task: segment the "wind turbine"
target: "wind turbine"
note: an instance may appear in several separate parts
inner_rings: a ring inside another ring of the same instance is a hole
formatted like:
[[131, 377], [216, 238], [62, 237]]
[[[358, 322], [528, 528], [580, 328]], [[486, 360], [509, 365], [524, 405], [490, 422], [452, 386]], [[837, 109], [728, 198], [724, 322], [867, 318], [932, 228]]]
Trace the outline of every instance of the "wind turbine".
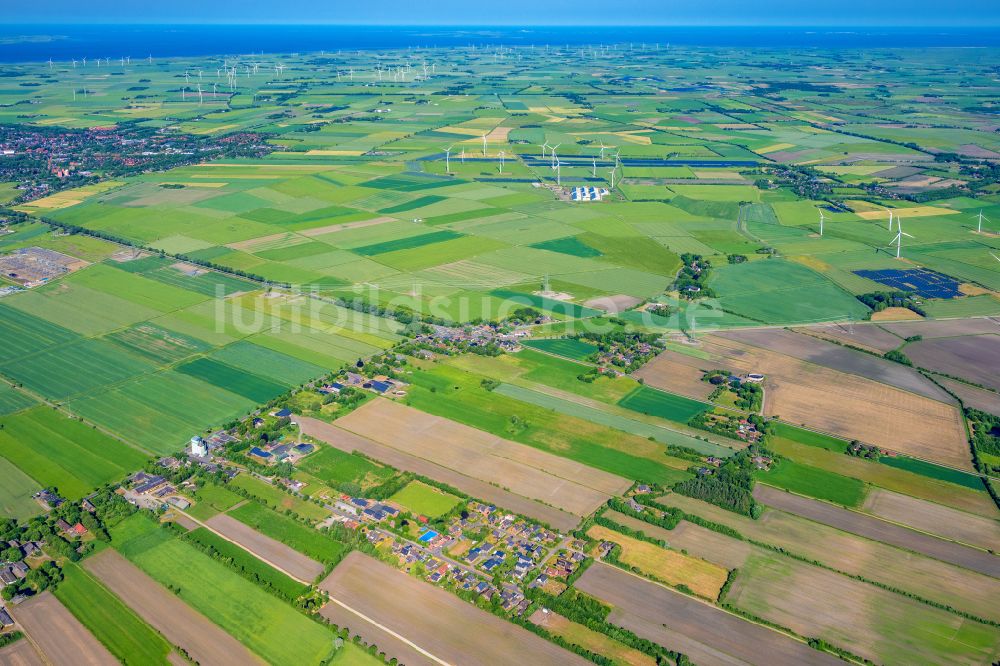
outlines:
[[[902, 231], [901, 224], [901, 218], [897, 217], [896, 219], [897, 227], [897, 233], [895, 237], [892, 242], [896, 244], [896, 250], [897, 248], [896, 257], [897, 259], [901, 258], [901, 239], [904, 235], [910, 238], [914, 238], [913, 236], [907, 233]], [[890, 243], [891, 248], [892, 243]]]
[[554, 164], [558, 161], [557, 157], [556, 150], [561, 144], [555, 144], [554, 146], [550, 146], [550, 151], [551, 163]]
[[74, 69], [77, 67], [77, 61], [76, 59], [72, 59], [72, 65]]
[[610, 189], [613, 190], [615, 186], [615, 174], [617, 167], [612, 167], [610, 170], [610, 182], [611, 186]]
[[603, 140], [601, 140], [600, 145], [600, 159], [602, 159], [603, 160], [605, 155], [605, 151], [608, 147], [603, 144]]
[[557, 158], [555, 164], [555, 168], [557, 175], [557, 186], [561, 187], [561, 163]]
[[593, 163], [592, 176], [596, 178], [596, 158], [593, 158]]
[[483, 156], [486, 157], [487, 155], [487, 133], [483, 133], [482, 137], [483, 143]]
[[545, 154], [545, 150], [550, 147], [548, 143], [547, 145], [547, 141], [540, 146], [541, 148], [541, 156], [543, 159], [546, 155]]
[[51, 58], [51, 56], [48, 60], [48, 66], [50, 70], [51, 70], [53, 66], [53, 62]]
[[499, 152], [500, 164], [499, 168], [499, 172], [502, 176], [503, 171], [505, 152], [501, 150]]
[[464, 164], [465, 158], [465, 150], [464, 147], [461, 151], [460, 157], [462, 164]]
[[446, 159], [446, 173], [450, 173], [450, 153], [453, 146], [449, 146], [445, 149]]
[[199, 99], [199, 106], [201, 106], [203, 102], [203, 93], [200, 82], [197, 86], [197, 88]]
[[891, 231], [893, 227], [893, 210], [889, 208], [889, 220], [888, 229]]
[[823, 233], [825, 217], [823, 212], [821, 208], [819, 211], [820, 218], [819, 231], [819, 235], [823, 237]]
[[978, 215], [978, 233], [982, 233], [982, 226], [984, 219], [989, 223], [989, 219], [984, 216], [981, 209]]

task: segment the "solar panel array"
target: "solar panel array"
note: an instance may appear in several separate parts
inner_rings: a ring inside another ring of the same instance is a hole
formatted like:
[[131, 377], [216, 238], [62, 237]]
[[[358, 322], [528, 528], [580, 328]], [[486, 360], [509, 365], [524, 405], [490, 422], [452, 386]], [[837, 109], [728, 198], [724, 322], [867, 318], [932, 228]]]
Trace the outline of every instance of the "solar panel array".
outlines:
[[907, 292], [914, 293], [924, 298], [935, 298], [950, 299], [961, 295], [959, 288], [960, 282], [954, 278], [935, 271], [922, 268], [906, 269], [856, 270], [855, 274], [874, 281], [885, 286]]

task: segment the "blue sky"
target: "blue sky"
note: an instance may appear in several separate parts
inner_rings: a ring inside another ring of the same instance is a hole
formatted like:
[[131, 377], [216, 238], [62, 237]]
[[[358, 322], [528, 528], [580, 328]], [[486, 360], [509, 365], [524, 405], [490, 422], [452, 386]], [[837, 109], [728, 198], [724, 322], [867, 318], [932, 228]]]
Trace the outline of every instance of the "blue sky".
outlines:
[[158, 0], [54, 0], [32, 3], [20, 1], [5, 9], [5, 23], [325, 23], [421, 25], [744, 25], [845, 26], [977, 26], [1000, 25], [1000, 0], [966, 0], [944, 4], [939, 0], [461, 0], [351, 0]]

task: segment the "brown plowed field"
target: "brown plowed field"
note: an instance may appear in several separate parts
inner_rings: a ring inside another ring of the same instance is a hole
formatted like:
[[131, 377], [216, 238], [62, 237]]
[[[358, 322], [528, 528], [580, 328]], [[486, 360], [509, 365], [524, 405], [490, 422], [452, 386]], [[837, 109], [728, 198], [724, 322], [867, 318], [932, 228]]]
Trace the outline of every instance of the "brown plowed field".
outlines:
[[986, 318], [971, 318], [969, 319], [947, 320], [927, 320], [916, 322], [885, 323], [880, 325], [885, 329], [903, 338], [919, 335], [925, 339], [983, 334], [1000, 332], [1000, 323], [992, 319]]
[[398, 469], [416, 473], [449, 485], [467, 494], [506, 509], [543, 522], [561, 531], [572, 530], [580, 521], [580, 517], [500, 488], [456, 470], [427, 460], [347, 431], [320, 420], [300, 416], [296, 419], [302, 426], [303, 432], [347, 453], [357, 451]]
[[839, 372], [862, 377], [936, 400], [950, 403], [954, 400], [949, 395], [913, 369], [903, 365], [849, 349], [839, 345], [797, 332], [781, 329], [754, 329], [719, 333], [715, 337], [774, 352]]
[[904, 351], [914, 364], [927, 369], [962, 378], [996, 390], [1000, 390], [1000, 335], [979, 335], [962, 337], [931, 339], [914, 342], [907, 345]]
[[632, 483], [621, 477], [519, 443], [513, 442], [447, 419], [431, 415], [389, 400], [377, 398], [336, 421], [337, 426], [405, 452], [509, 489], [516, 494], [538, 500], [580, 516], [587, 515], [614, 495], [624, 492]]
[[284, 544], [255, 530], [247, 525], [224, 514], [219, 514], [204, 522], [206, 525], [226, 538], [236, 543], [300, 581], [310, 582], [317, 578], [324, 570], [324, 565], [304, 555]]
[[800, 330], [811, 335], [862, 348], [882, 354], [898, 347], [903, 343], [903, 339], [887, 331], [879, 326], [869, 324], [865, 325], [858, 325], [833, 324], [806, 327]]
[[868, 495], [864, 504], [864, 510], [891, 521], [911, 526], [919, 530], [989, 550], [1000, 551], [1000, 522], [960, 511], [905, 495], [877, 488], [873, 488]]
[[0, 650], [0, 665], [5, 666], [43, 666], [44, 663], [31, 643], [26, 639], [22, 639], [1, 649]]
[[84, 566], [143, 619], [162, 634], [173, 644], [180, 646], [196, 661], [202, 664], [242, 666], [248, 664], [260, 664], [260, 660], [235, 639], [185, 603], [111, 548], [85, 561]]
[[648, 385], [674, 393], [705, 401], [715, 387], [701, 379], [705, 371], [714, 369], [715, 365], [712, 361], [699, 359], [676, 352], [668, 350], [660, 353], [657, 357], [634, 372], [633, 376], [644, 381]]
[[851, 440], [855, 439], [896, 451], [970, 470], [972, 466], [964, 429], [957, 407], [857, 375], [845, 373], [779, 353], [710, 335], [703, 348], [717, 357], [720, 366], [739, 372], [763, 372], [766, 376], [764, 413], [797, 425], [801, 424]]
[[[748, 538], [775, 546], [854, 576], [861, 576], [892, 588], [901, 589], [966, 612], [1000, 622], [1000, 609], [995, 600], [1000, 597], [1000, 580], [944, 562], [873, 540], [861, 537], [790, 513], [768, 508], [757, 521], [701, 501], [670, 493], [659, 501], [700, 517], [732, 528]], [[675, 530], [674, 545], [711, 560], [711, 548], [724, 555], [747, 544], [682, 521]]]
[[956, 543], [944, 540], [872, 517], [822, 502], [758, 484], [753, 492], [754, 498], [767, 505], [848, 532], [919, 553], [1000, 579], [1000, 557]]
[[414, 578], [367, 555], [354, 551], [348, 555], [319, 586], [334, 598], [411, 641], [438, 658], [450, 664], [504, 666], [586, 665], [588, 661], [535, 635], [524, 629], [475, 607], [446, 591]]
[[47, 661], [56, 666], [82, 666], [86, 665], [115, 666], [120, 662], [49, 592], [44, 592], [18, 605], [11, 610], [11, 615], [23, 627], [25, 632], [38, 646]]
[[367, 644], [374, 644], [390, 658], [395, 657], [399, 663], [409, 666], [439, 666], [440, 662], [433, 660], [412, 647], [392, 634], [369, 622], [348, 610], [332, 602], [326, 604], [319, 613], [338, 627], [349, 629], [351, 637], [360, 636]]
[[[785, 635], [742, 619], [707, 603], [701, 602], [605, 564], [598, 562], [591, 566], [576, 583], [576, 588], [615, 606], [609, 620], [645, 638], [685, 653], [697, 664], [723, 664], [744, 663], [762, 666], [801, 666], [805, 665], [844, 666], [836, 656], [817, 651]], [[664, 625], [671, 631], [686, 637], [687, 648], [670, 644]]]

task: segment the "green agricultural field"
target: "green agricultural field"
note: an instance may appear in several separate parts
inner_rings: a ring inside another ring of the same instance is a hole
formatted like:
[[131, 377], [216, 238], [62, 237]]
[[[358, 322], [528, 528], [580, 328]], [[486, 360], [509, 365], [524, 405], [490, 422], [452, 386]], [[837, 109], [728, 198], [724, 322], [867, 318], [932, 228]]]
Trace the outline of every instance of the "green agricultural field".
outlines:
[[232, 517], [320, 562], [333, 562], [338, 560], [345, 550], [345, 546], [320, 532], [255, 502], [249, 502], [227, 513]]
[[273, 588], [290, 598], [295, 599], [304, 593], [307, 587], [267, 564], [245, 550], [205, 528], [198, 528], [186, 534], [183, 538], [204, 547], [211, 548], [221, 557], [231, 561], [234, 566], [251, 575], [266, 586]]
[[705, 403], [644, 386], [638, 386], [634, 391], [617, 402], [619, 406], [638, 412], [681, 423], [686, 423], [694, 416], [711, 407]]
[[781, 460], [771, 471], [759, 473], [759, 479], [768, 484], [800, 494], [828, 501], [848, 507], [859, 507], [868, 490], [864, 483], [856, 479], [840, 475], [789, 460]]
[[149, 664], [164, 664], [172, 663], [167, 656], [172, 650], [172, 646], [158, 633], [140, 618], [117, 597], [77, 564], [66, 562], [63, 566], [64, 579], [55, 590], [55, 595], [72, 614], [113, 654], [124, 663]]
[[393, 475], [393, 470], [380, 466], [360, 455], [345, 453], [330, 446], [323, 446], [297, 464], [299, 468], [332, 487], [337, 488], [342, 484], [355, 484], [364, 488], [383, 482]]
[[41, 490], [41, 485], [23, 472], [6, 458], [0, 457], [0, 477], [4, 482], [0, 488], [0, 516], [21, 520], [25, 520], [42, 512], [42, 507], [32, 498], [33, 494]]
[[194, 337], [166, 329], [150, 322], [145, 322], [125, 329], [110, 333], [107, 337], [131, 352], [138, 354], [158, 364], [168, 364], [176, 362], [195, 354], [211, 350], [211, 345]]
[[591, 355], [597, 352], [597, 347], [590, 343], [575, 339], [566, 338], [564, 339], [543, 339], [527, 340], [523, 342], [523, 346], [575, 360], [584, 360]]
[[430, 372], [422, 372], [414, 376], [414, 384], [408, 389], [407, 403], [426, 412], [454, 420], [501, 437], [529, 445], [624, 477], [664, 483], [670, 483], [686, 477], [684, 461], [666, 457], [662, 446], [643, 438], [623, 433], [601, 425], [488, 391], [481, 386], [482, 376], [454, 368], [441, 366]]
[[208, 358], [201, 358], [177, 367], [178, 372], [200, 379], [220, 388], [227, 390], [247, 398], [256, 403], [261, 403], [278, 396], [285, 391], [286, 386], [260, 376]]
[[432, 519], [446, 514], [461, 502], [460, 498], [418, 481], [412, 481], [399, 491], [390, 497], [389, 501], [396, 503], [416, 515], [423, 515]]
[[45, 487], [55, 486], [62, 495], [70, 499], [79, 499], [101, 484], [117, 480], [142, 467], [148, 456], [78, 421], [72, 420], [49, 407], [39, 407], [0, 419], [0, 455], [11, 462], [27, 475]]
[[614, 412], [612, 406], [608, 405], [599, 406], [591, 403], [550, 395], [543, 392], [510, 384], [501, 384], [494, 392], [568, 415], [610, 427], [628, 433], [654, 440], [663, 444], [688, 448], [704, 454], [725, 457], [732, 455], [733, 450], [721, 445], [699, 439], [692, 435], [688, 435], [654, 424], [636, 420]]
[[241, 474], [228, 484], [236, 488], [242, 489], [273, 509], [282, 513], [287, 510], [291, 510], [303, 518], [316, 521], [321, 520], [329, 516], [330, 512], [319, 505], [303, 500], [286, 492], [280, 488], [247, 474]]
[[71, 401], [71, 410], [143, 447], [160, 454], [169, 454], [177, 451], [190, 437], [208, 426], [223, 424], [252, 410], [256, 403], [244, 397], [182, 373], [173, 371], [165, 371], [146, 376], [93, 396]]
[[718, 295], [721, 308], [761, 323], [771, 324], [798, 323], [853, 319], [860, 320], [866, 317], [869, 309], [855, 298], [814, 271], [795, 263], [778, 260], [768, 260], [715, 268], [708, 284]]
[[0, 383], [0, 416], [4, 416], [21, 410], [36, 404], [36, 401], [30, 396], [5, 383]]
[[[113, 532], [113, 544], [130, 560], [163, 585], [175, 590], [181, 599], [232, 635], [258, 655], [272, 663], [285, 663], [290, 659], [300, 663], [318, 663], [332, 653], [333, 635], [330, 630], [312, 621], [291, 606], [268, 593], [195, 548], [154, 525], [144, 516], [134, 515]], [[140, 521], [147, 523], [149, 527], [134, 524]], [[295, 636], [295, 641], [289, 641], [288, 636]], [[130, 533], [138, 533], [128, 540]]]
[[192, 516], [202, 521], [207, 520], [213, 516], [226, 511], [241, 502], [245, 501], [243, 497], [226, 489], [222, 486], [211, 483], [206, 483], [193, 494], [194, 504], [186, 511]]

